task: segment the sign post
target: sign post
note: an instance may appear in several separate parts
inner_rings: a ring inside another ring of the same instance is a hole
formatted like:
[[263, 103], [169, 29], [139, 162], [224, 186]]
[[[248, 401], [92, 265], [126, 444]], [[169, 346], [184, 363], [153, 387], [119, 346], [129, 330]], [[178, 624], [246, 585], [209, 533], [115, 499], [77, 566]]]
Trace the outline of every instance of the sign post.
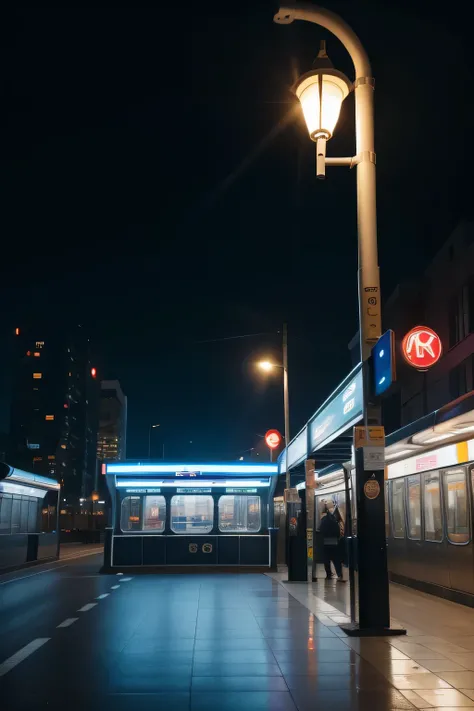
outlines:
[[390, 627], [389, 591], [385, 519], [384, 474], [384, 428], [380, 426], [354, 427], [355, 467], [356, 471], [354, 496], [357, 510], [357, 555], [359, 620], [357, 624], [353, 619], [349, 625], [340, 625], [349, 636], [380, 636], [405, 634], [407, 630]]
[[266, 445], [267, 445], [270, 451], [270, 461], [273, 461], [273, 451], [277, 449], [281, 445], [282, 437], [278, 430], [273, 429], [267, 431], [264, 437]]

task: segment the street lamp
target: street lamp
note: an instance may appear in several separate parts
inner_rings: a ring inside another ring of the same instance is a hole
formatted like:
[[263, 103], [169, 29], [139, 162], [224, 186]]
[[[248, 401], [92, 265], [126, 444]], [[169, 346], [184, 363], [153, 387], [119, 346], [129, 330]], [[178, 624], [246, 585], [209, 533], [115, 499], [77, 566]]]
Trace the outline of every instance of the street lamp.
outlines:
[[[357, 167], [357, 212], [359, 267], [358, 271], [360, 338], [361, 360], [365, 361], [369, 358], [372, 347], [381, 335], [381, 313], [376, 224], [376, 175], [374, 141], [374, 81], [368, 56], [358, 37], [345, 21], [333, 12], [309, 3], [298, 2], [294, 5], [281, 7], [273, 20], [278, 24], [289, 24], [296, 20], [308, 21], [326, 28], [342, 42], [352, 59], [355, 71], [355, 80], [352, 86], [343, 74], [333, 69], [323, 45], [318, 55], [313, 70], [302, 76], [295, 86], [295, 92], [301, 103], [310, 136], [316, 142], [317, 162], [317, 177], [324, 178], [326, 165]], [[356, 155], [351, 157], [326, 158], [326, 142], [333, 134], [343, 100], [349, 94], [349, 88], [353, 88], [356, 112], [355, 128], [356, 138]]]
[[151, 459], [151, 435], [152, 429], [154, 429], [160, 427], [160, 424], [150, 424], [149, 427], [148, 447], [148, 459]]
[[301, 104], [304, 116], [311, 139], [316, 142], [317, 167], [317, 177], [324, 179], [325, 175], [326, 141], [331, 138], [338, 120], [343, 100], [347, 97], [352, 86], [346, 76], [334, 68], [326, 52], [326, 43], [322, 40], [320, 50], [313, 64], [313, 69], [301, 76], [294, 88], [295, 93]]
[[[335, 13], [308, 3], [298, 2], [292, 6], [280, 8], [273, 20], [279, 24], [291, 24], [295, 19], [310, 22], [324, 27], [341, 41], [351, 57], [355, 71], [355, 80], [352, 85], [355, 101], [356, 156], [326, 159], [326, 140], [332, 136], [343, 100], [349, 94], [349, 81], [331, 67], [323, 44], [314, 69], [300, 79], [295, 88], [296, 94], [300, 101], [311, 138], [317, 143], [317, 177], [325, 177], [325, 165], [357, 166], [358, 284], [360, 352], [363, 369], [363, 414], [366, 427], [369, 423], [368, 374], [368, 361], [373, 346], [381, 336], [381, 313], [376, 221], [376, 159], [374, 145], [374, 81], [368, 56], [358, 37], [345, 21]], [[381, 635], [406, 633], [400, 629], [390, 629], [389, 591], [386, 540], [384, 518], [384, 470], [377, 458], [377, 452], [366, 447], [358, 447], [355, 454], [355, 481], [352, 493], [357, 512], [357, 539], [359, 623], [351, 610], [351, 625], [345, 627], [347, 634]], [[372, 424], [380, 424], [380, 408], [373, 411]], [[354, 567], [351, 562], [349, 575], [353, 576]]]
[[[283, 385], [284, 403], [285, 447], [287, 447], [290, 440], [289, 399], [288, 376], [287, 336], [287, 325], [283, 324], [283, 364], [278, 364], [265, 360], [258, 362], [258, 367], [265, 372], [269, 372], [276, 368], [283, 369]], [[285, 489], [290, 489], [290, 473], [287, 466], [286, 471]], [[288, 461], [287, 456], [285, 461]]]

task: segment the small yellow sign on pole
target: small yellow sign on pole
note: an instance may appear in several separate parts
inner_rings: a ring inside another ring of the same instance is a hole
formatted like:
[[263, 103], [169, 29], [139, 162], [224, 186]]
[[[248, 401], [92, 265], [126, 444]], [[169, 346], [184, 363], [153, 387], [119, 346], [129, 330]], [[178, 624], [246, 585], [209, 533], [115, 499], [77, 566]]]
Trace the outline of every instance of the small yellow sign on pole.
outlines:
[[370, 426], [366, 427], [362, 426], [355, 426], [353, 434], [354, 442], [354, 446], [356, 449], [362, 447], [374, 446], [383, 447], [385, 443], [385, 432], [383, 426]]

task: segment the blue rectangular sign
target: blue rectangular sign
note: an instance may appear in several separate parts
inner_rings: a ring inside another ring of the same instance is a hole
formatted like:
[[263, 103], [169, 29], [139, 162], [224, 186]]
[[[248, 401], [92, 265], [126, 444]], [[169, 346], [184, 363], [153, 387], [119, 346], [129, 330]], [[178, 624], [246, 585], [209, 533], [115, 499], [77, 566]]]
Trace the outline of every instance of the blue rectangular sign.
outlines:
[[374, 388], [375, 395], [378, 396], [384, 393], [392, 384], [395, 380], [395, 361], [394, 332], [390, 330], [383, 334], [372, 349]]

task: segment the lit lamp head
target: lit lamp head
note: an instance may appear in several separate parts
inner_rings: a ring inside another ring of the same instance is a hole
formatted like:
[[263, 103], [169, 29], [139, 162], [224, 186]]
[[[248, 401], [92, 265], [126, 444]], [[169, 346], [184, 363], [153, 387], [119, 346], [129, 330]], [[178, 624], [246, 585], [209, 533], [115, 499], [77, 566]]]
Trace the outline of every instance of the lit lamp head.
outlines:
[[260, 361], [258, 364], [259, 368], [267, 372], [271, 371], [273, 367], [273, 365], [271, 362], [267, 361]]
[[302, 106], [304, 116], [310, 136], [313, 141], [331, 138], [338, 120], [343, 100], [347, 97], [352, 85], [345, 75], [334, 68], [326, 52], [325, 41], [322, 41], [318, 55], [313, 64], [313, 69], [302, 76], [293, 89]]

